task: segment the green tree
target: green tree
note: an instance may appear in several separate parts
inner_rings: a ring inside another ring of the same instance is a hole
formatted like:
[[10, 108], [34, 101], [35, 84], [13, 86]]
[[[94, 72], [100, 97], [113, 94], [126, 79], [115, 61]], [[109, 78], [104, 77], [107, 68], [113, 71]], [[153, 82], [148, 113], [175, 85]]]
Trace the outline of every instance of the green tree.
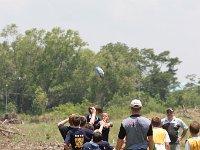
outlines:
[[38, 87], [35, 92], [35, 99], [33, 100], [32, 109], [33, 114], [41, 115], [42, 114], [45, 112], [47, 104], [48, 104], [48, 100], [47, 95], [44, 90], [40, 87]]
[[176, 71], [177, 71], [176, 67], [180, 62], [178, 58], [172, 58], [169, 56], [170, 52], [168, 51], [164, 51], [157, 55], [154, 53], [153, 49], [142, 49], [140, 52], [140, 58], [141, 63], [140, 66], [142, 73], [143, 77], [142, 84], [142, 90], [146, 93], [150, 93], [148, 94], [152, 97], [156, 97], [156, 95], [160, 95], [160, 99], [165, 100], [167, 99], [167, 94], [169, 93], [171, 85], [176, 85], [177, 83]]

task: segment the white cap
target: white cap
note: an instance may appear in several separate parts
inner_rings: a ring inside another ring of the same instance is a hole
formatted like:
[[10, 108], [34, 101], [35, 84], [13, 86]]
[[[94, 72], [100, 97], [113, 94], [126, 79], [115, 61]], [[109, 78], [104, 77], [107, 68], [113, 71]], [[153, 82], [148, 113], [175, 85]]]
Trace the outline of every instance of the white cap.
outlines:
[[135, 99], [131, 101], [130, 107], [134, 108], [138, 108], [142, 107], [142, 104], [140, 100], [136, 99]]

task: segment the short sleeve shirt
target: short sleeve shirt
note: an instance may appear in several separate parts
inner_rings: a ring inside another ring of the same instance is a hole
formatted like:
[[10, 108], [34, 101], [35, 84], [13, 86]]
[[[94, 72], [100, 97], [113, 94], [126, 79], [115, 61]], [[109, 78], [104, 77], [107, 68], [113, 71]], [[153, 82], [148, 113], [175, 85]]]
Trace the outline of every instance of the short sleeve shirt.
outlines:
[[177, 141], [179, 134], [178, 136], [179, 132], [179, 128], [182, 128], [182, 130], [187, 130], [188, 128], [188, 127], [181, 119], [174, 117], [172, 121], [169, 121], [167, 117], [161, 120], [162, 128], [165, 129], [168, 133], [172, 144], [173, 143], [178, 143]]
[[124, 120], [122, 122], [118, 136], [119, 139], [124, 139], [125, 135], [126, 137], [126, 149], [146, 149], [148, 146], [147, 140], [147, 136], [153, 136], [153, 132], [151, 122], [150, 120], [146, 118], [139, 115], [131, 115], [131, 116]]

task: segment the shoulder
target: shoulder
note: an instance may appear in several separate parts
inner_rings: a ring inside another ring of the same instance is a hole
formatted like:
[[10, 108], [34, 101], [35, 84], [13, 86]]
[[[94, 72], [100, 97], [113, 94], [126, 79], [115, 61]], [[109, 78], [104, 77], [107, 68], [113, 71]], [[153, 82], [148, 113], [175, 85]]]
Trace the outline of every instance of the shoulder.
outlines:
[[168, 121], [167, 117], [164, 118], [163, 119], [162, 117], [161, 122], [165, 122]]
[[138, 118], [147, 122], [151, 122], [151, 120], [143, 116], [142, 116], [138, 117]]
[[183, 122], [183, 120], [179, 118], [175, 117], [176, 118], [172, 119], [178, 122]]
[[122, 119], [122, 124], [123, 124], [128, 122], [132, 119], [129, 117], [127, 118], [123, 120]]
[[178, 118], [175, 117], [174, 120], [176, 122], [185, 128], [188, 128], [184, 121], [182, 119]]
[[111, 146], [110, 145], [107, 141], [101, 141], [99, 144], [100, 149], [112, 150], [115, 149]]

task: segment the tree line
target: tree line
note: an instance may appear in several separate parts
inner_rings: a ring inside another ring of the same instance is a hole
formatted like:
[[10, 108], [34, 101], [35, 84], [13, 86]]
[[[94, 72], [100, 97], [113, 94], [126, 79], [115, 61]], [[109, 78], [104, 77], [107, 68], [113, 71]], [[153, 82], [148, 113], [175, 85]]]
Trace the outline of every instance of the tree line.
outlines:
[[[42, 114], [48, 109], [69, 102], [75, 104], [85, 101], [98, 104], [102, 106], [117, 105], [123, 105], [133, 97], [143, 99], [143, 103], [147, 104], [151, 99], [163, 103], [167, 103], [169, 98], [172, 102], [177, 102], [177, 97], [180, 99], [181, 95], [183, 100], [183, 94], [177, 93], [177, 91], [171, 93], [178, 85], [176, 74], [178, 66], [181, 62], [178, 57], [171, 57], [169, 51], [164, 51], [158, 54], [155, 53], [153, 49], [140, 49], [132, 47], [128, 47], [125, 43], [109, 43], [101, 47], [99, 51], [95, 52], [87, 47], [88, 43], [80, 37], [79, 32], [69, 29], [54, 28], [50, 31], [33, 28], [20, 33], [16, 24], [10, 24], [0, 31], [0, 92], [1, 110], [5, 111], [5, 100], [9, 107], [16, 108], [17, 113], [23, 113]], [[105, 76], [103, 79], [99, 78], [95, 72], [95, 66], [99, 66], [104, 70]], [[181, 104], [182, 100], [177, 105]], [[176, 93], [173, 95], [169, 94]]]

